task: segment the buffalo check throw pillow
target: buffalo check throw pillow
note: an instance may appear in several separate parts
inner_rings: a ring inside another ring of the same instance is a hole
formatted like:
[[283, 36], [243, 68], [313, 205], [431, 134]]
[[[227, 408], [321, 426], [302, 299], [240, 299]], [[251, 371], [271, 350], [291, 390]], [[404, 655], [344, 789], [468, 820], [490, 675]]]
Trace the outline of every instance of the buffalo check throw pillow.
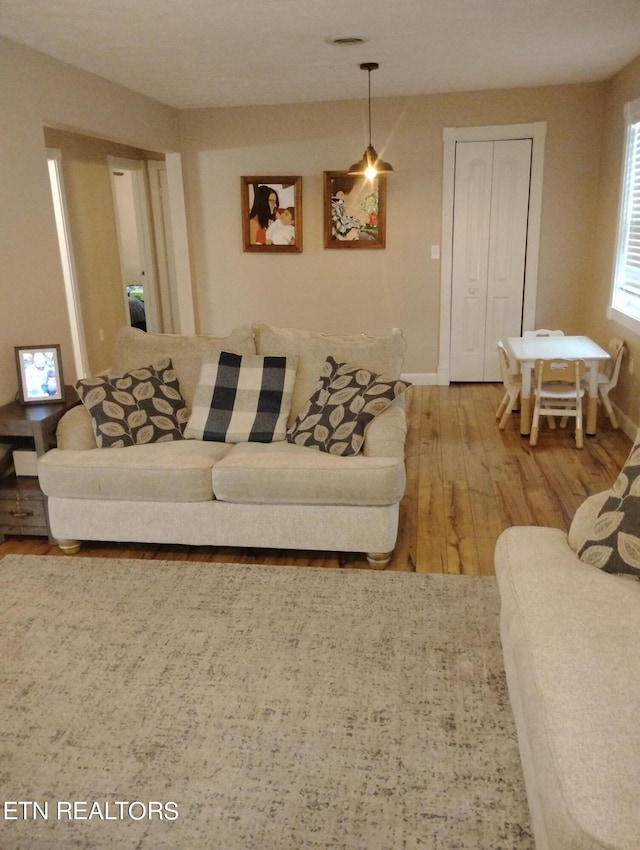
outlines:
[[395, 379], [387, 379], [366, 369], [340, 362], [329, 356], [322, 367], [320, 378], [311, 397], [287, 433], [287, 440], [291, 443], [342, 456], [356, 455], [362, 450], [366, 426], [393, 402], [395, 398], [406, 390], [411, 384]]
[[284, 440], [295, 378], [295, 360], [282, 356], [241, 355], [223, 351], [208, 356], [202, 363], [189, 420], [184, 433], [186, 438], [232, 443], [247, 442], [268, 442]]

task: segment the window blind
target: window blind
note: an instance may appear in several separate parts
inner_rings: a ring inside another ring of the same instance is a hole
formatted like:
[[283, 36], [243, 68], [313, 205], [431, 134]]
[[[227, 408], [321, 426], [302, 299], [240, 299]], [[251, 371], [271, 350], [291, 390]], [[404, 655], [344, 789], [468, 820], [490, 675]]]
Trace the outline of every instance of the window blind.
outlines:
[[623, 168], [623, 188], [620, 211], [616, 265], [612, 306], [640, 320], [640, 102], [636, 101], [625, 108], [627, 128]]

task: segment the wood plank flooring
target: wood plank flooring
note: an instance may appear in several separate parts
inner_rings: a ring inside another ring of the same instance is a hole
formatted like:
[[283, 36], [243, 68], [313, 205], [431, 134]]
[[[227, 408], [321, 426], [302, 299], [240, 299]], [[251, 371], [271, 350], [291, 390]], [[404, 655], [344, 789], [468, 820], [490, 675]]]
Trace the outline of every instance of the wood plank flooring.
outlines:
[[[401, 506], [399, 536], [389, 570], [477, 575], [493, 575], [493, 553], [497, 536], [510, 525], [545, 525], [567, 530], [576, 508], [590, 494], [609, 488], [628, 455], [632, 443], [622, 431], [612, 429], [601, 408], [598, 415], [598, 434], [585, 438], [583, 450], [576, 449], [572, 428], [551, 430], [543, 426], [535, 449], [519, 434], [519, 415], [514, 413], [503, 432], [498, 429], [495, 412], [502, 396], [502, 384], [461, 384], [448, 387], [412, 387], [407, 396], [408, 432], [406, 451], [407, 489]], [[368, 568], [365, 555], [292, 551], [87, 542], [80, 551], [84, 556], [207, 561], [301, 566]], [[0, 554], [61, 554], [58, 548], [37, 537], [10, 537], [0, 544]]]

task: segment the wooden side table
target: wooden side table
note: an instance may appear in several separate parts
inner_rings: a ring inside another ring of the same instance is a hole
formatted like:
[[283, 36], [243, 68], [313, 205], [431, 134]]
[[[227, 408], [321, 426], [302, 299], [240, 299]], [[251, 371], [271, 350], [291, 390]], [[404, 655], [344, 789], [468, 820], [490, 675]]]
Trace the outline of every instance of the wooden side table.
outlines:
[[[80, 402], [74, 387], [66, 386], [65, 391], [65, 401], [42, 404], [21, 404], [16, 401], [0, 406], [0, 437], [19, 439], [21, 444], [34, 449], [38, 457], [55, 445], [55, 431], [60, 418], [71, 408]], [[47, 536], [52, 544], [56, 542], [50, 531], [46, 498], [40, 489], [37, 477], [17, 476], [13, 474], [0, 479], [0, 543], [6, 534]]]

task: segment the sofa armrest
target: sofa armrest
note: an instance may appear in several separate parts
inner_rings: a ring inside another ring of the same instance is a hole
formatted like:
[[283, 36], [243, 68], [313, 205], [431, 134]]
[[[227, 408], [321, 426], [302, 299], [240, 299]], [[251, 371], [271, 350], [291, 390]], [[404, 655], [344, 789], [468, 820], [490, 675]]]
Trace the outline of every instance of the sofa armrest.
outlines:
[[571, 523], [567, 537], [567, 541], [569, 545], [574, 552], [578, 551], [587, 539], [591, 536], [594, 522], [599, 512], [609, 495], [610, 491], [608, 490], [590, 496], [579, 506]]
[[404, 394], [395, 399], [391, 405], [373, 420], [366, 429], [363, 450], [364, 456], [387, 457], [398, 457], [404, 459], [405, 444], [407, 431]]
[[79, 404], [67, 411], [60, 420], [57, 427], [56, 436], [58, 448], [79, 450], [88, 449], [95, 449], [97, 445], [90, 415], [83, 404]]

